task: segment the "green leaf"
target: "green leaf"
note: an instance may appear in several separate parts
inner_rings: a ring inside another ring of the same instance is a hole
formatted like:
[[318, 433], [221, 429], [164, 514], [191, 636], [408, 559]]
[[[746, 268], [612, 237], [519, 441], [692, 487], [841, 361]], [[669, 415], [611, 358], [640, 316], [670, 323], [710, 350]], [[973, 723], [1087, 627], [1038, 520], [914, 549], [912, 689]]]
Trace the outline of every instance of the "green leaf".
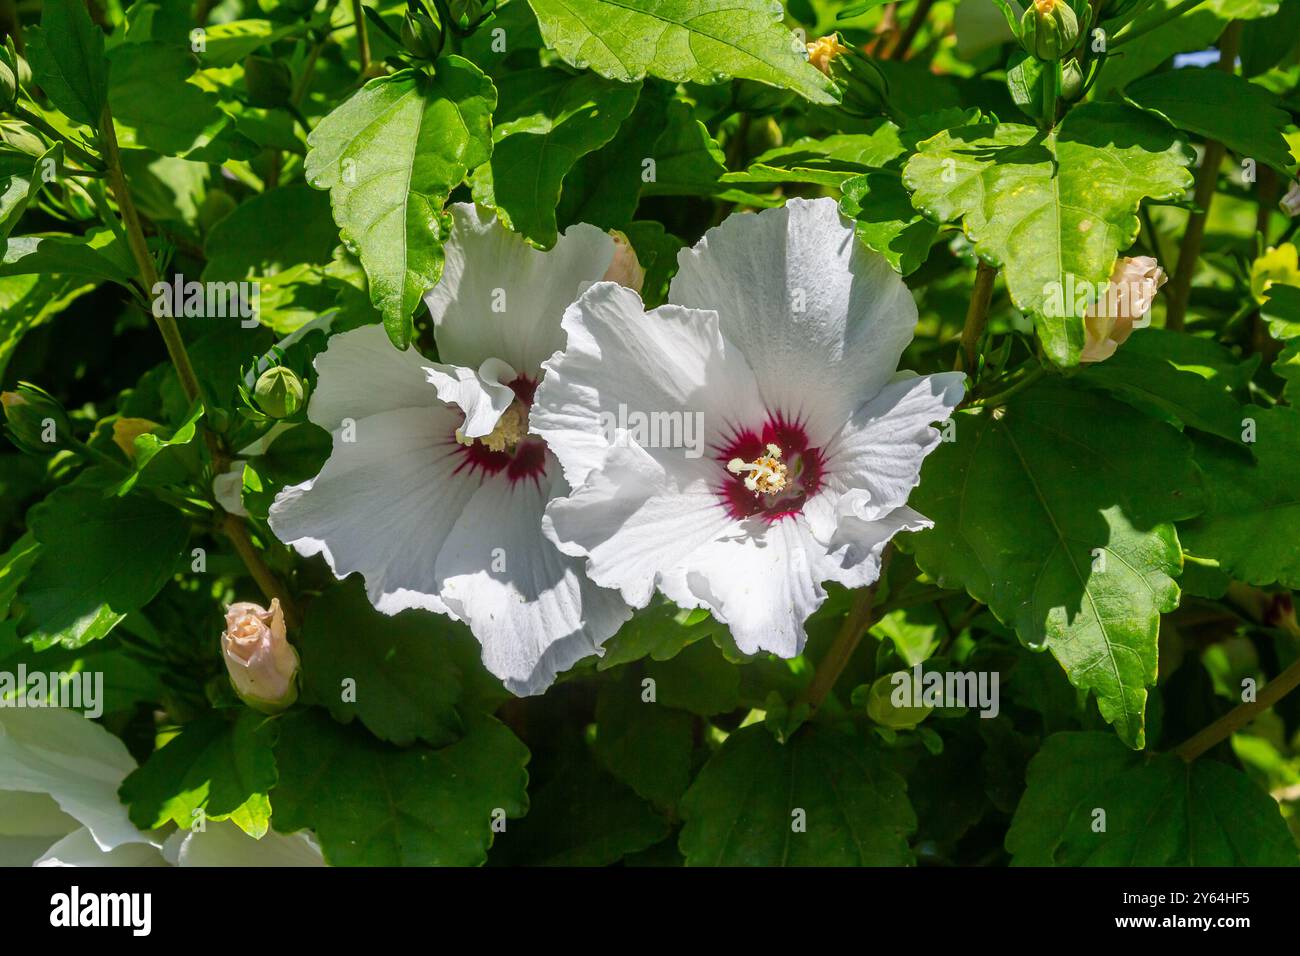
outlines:
[[83, 0], [48, 0], [43, 4], [40, 28], [30, 30], [27, 35], [27, 54], [35, 80], [53, 104], [74, 121], [93, 127], [98, 126], [106, 99], [107, 81], [107, 66], [104, 55], [104, 33], [92, 21]]
[[477, 666], [478, 646], [460, 627], [443, 616], [411, 610], [391, 617], [375, 611], [366, 598], [359, 578], [354, 577], [315, 600], [308, 608], [301, 634], [304, 699], [327, 707], [336, 719], [347, 724], [357, 717], [377, 737], [402, 746], [420, 740], [433, 746], [448, 745], [460, 736], [465, 726], [457, 707], [464, 693], [462, 662]]
[[200, 404], [170, 437], [164, 438], [151, 433], [139, 435], [134, 439], [135, 456], [131, 473], [114, 487], [114, 492], [119, 496], [125, 495], [138, 485], [144, 488], [183, 482], [187, 476], [197, 473], [201, 466], [201, 444], [198, 440], [200, 422], [205, 412]]
[[510, 826], [493, 849], [492, 862], [515, 866], [606, 866], [663, 841], [670, 834], [668, 823], [630, 789], [603, 769], [585, 748], [562, 758], [558, 769], [530, 797], [529, 813], [522, 822]]
[[580, 158], [565, 177], [556, 218], [561, 229], [582, 221], [606, 229], [621, 229], [633, 219], [644, 186], [649, 175], [646, 160], [655, 160], [655, 148], [667, 126], [667, 113], [672, 97], [657, 84], [645, 84], [632, 113], [623, 121], [616, 134], [608, 143]]
[[655, 681], [656, 703], [705, 716], [728, 712], [739, 707], [741, 671], [725, 659], [713, 641], [693, 643], [667, 661], [652, 660], [646, 664], [645, 675]]
[[887, 171], [853, 177], [843, 182], [840, 209], [845, 216], [855, 221], [855, 233], [869, 248], [885, 257], [896, 271], [905, 276], [911, 274], [924, 263], [938, 234], [938, 226], [915, 210], [898, 175]]
[[1300, 459], [1300, 412], [1290, 407], [1263, 408], [1252, 406], [1243, 408], [1243, 418], [1254, 426], [1253, 461], [1242, 451], [1208, 442], [1196, 443], [1196, 461], [1204, 475], [1208, 502], [1203, 515], [1179, 527], [1187, 553], [1214, 560], [1236, 580], [1256, 585], [1280, 584], [1290, 588], [1300, 588], [1300, 550], [1295, 546], [1300, 537], [1300, 472], [1295, 465]]
[[716, 84], [731, 78], [749, 79], [796, 92], [815, 103], [830, 104], [838, 101], [831, 81], [808, 63], [803, 45], [781, 22], [782, 11], [764, 0], [626, 0], [528, 0], [538, 18], [544, 42], [570, 64], [624, 82], [639, 80], [649, 74], [674, 82]]
[[32, 160], [30, 168], [10, 177], [0, 185], [0, 240], [7, 238], [20, 219], [30, 203], [42, 190], [46, 181], [44, 177], [47, 172], [52, 175], [61, 171], [62, 157], [62, 143], [57, 143], [37, 158], [25, 157]]
[[375, 740], [359, 728], [337, 725], [320, 710], [312, 709], [283, 718], [276, 754], [280, 781], [272, 796], [277, 831], [313, 829], [332, 865], [477, 865], [483, 862], [492, 839], [494, 817], [520, 817], [527, 811], [527, 749], [500, 722], [479, 713], [468, 720], [466, 736], [439, 751], [420, 745], [403, 750]]
[[946, 587], [963, 586], [1030, 645], [1050, 649], [1076, 687], [1095, 693], [1102, 716], [1131, 748], [1143, 746], [1146, 687], [1155, 683], [1160, 614], [1177, 606], [1181, 551], [1171, 521], [1197, 513], [1199, 488], [1187, 441], [1178, 432], [1098, 393], [1042, 384], [1014, 397], [1001, 414], [959, 413], [955, 441], [942, 443], [927, 459], [911, 504], [936, 524], [911, 538], [918, 565]]
[[320, 192], [301, 185], [289, 185], [261, 193], [240, 204], [209, 231], [204, 247], [207, 263], [203, 272], [204, 281], [244, 280], [253, 277], [272, 275], [293, 266], [304, 264], [329, 265], [338, 244], [338, 233], [331, 217], [328, 198]]
[[112, 68], [108, 96], [121, 148], [149, 149], [166, 155], [185, 156], [197, 160], [221, 162], [229, 158], [249, 159], [256, 150], [229, 148], [238, 142], [226, 135], [235, 121], [220, 108], [218, 96], [188, 81], [199, 63], [186, 46], [158, 41], [120, 44], [110, 54]]
[[1286, 176], [1292, 164], [1283, 131], [1290, 123], [1290, 117], [1275, 94], [1256, 84], [1216, 68], [1178, 70], [1154, 75], [1130, 84], [1125, 90], [1126, 97], [1141, 107], [1161, 115], [1175, 126], [1223, 143], [1240, 156], [1258, 159]]
[[660, 661], [669, 660], [687, 646], [713, 633], [719, 626], [708, 613], [681, 610], [669, 602], [664, 601], [635, 614], [604, 646], [604, 654], [596, 666], [602, 671], [649, 656]]
[[469, 170], [487, 161], [491, 151], [491, 115], [497, 99], [492, 83], [475, 65], [456, 55], [441, 58], [433, 77], [408, 69], [371, 81], [317, 124], [308, 138], [305, 174], [312, 187], [329, 190], [334, 219], [348, 248], [358, 255], [369, 279], [371, 300], [382, 314], [390, 338], [400, 349], [408, 347], [412, 332], [412, 315], [422, 295], [439, 281], [443, 264], [442, 243], [449, 225], [442, 208], [451, 190], [462, 182]]
[[0, 277], [23, 275], [59, 275], [95, 280], [109, 280], [126, 287], [136, 273], [125, 245], [108, 228], [95, 228], [82, 237], [65, 235], [33, 235], [9, 237], [5, 242], [0, 260]]
[[558, 235], [556, 215], [563, 181], [575, 164], [584, 156], [611, 141], [635, 106], [640, 85], [615, 83], [592, 74], [573, 76], [556, 68], [513, 72], [499, 81], [500, 105], [496, 113], [490, 168], [484, 167], [475, 181], [475, 197], [498, 209], [507, 225], [546, 249], [554, 245]]
[[913, 863], [907, 837], [917, 828], [903, 779], [889, 769], [873, 745], [861, 739], [807, 724], [783, 746], [762, 726], [754, 725], [732, 733], [702, 771], [683, 799], [681, 809], [686, 822], [678, 843], [690, 866], [899, 866]]
[[672, 808], [689, 786], [693, 744], [693, 719], [688, 713], [643, 700], [642, 684], [631, 673], [626, 679], [602, 688], [597, 699], [595, 752], [606, 768], [643, 798], [662, 808]]
[[95, 288], [94, 284], [75, 277], [30, 273], [0, 277], [0, 378], [4, 375], [10, 359], [27, 332], [59, 314], [77, 298]]
[[103, 488], [83, 480], [56, 490], [28, 512], [28, 526], [41, 546], [38, 558], [21, 589], [20, 598], [28, 608], [22, 623], [31, 633], [27, 636], [37, 648], [61, 644], [72, 649], [104, 635], [127, 613], [146, 605], [168, 581], [183, 554], [189, 535], [188, 521], [168, 505], [141, 495], [122, 498], [106, 497]]
[[739, 173], [727, 173], [723, 178], [724, 182], [745, 183], [771, 183], [804, 182], [840, 188], [846, 180], [885, 167], [904, 152], [897, 125], [883, 120], [872, 133], [833, 134], [821, 139], [809, 137], [768, 150], [754, 159], [746, 171]]
[[1137, 213], [1141, 200], [1180, 198], [1193, 181], [1187, 168], [1192, 153], [1163, 121], [1124, 104], [1088, 103], [1073, 109], [1054, 131], [1046, 132], [1024, 125], [986, 122], [946, 131], [921, 143], [917, 154], [906, 164], [903, 178], [917, 208], [939, 223], [959, 219], [982, 259], [1001, 267], [1015, 306], [1033, 313], [1040, 339], [1053, 361], [1062, 366], [1077, 365], [1084, 338], [1083, 318], [1073, 306], [1079, 288], [1098, 289], [1109, 280], [1118, 252], [1132, 244], [1139, 228]]
[[200, 817], [216, 821], [231, 819], [252, 837], [260, 839], [268, 831], [271, 811], [268, 795], [277, 778], [274, 748], [277, 727], [274, 720], [242, 707], [233, 721], [218, 713], [209, 713], [187, 724], [124, 780], [119, 791], [133, 824], [142, 829], [154, 829], [172, 821], [185, 830], [191, 828]]
[[[1188, 335], [1154, 328], [1136, 330], [1122, 347], [1103, 362], [1090, 364], [1081, 370], [1078, 377], [1083, 383], [1104, 389], [1140, 409], [1240, 444], [1244, 408], [1232, 397], [1226, 376], [1200, 374], [1194, 368], [1200, 360], [1198, 340]], [[1220, 348], [1224, 362], [1232, 362], [1231, 352]]]
[[[1207, 757], [1188, 763], [1172, 754], [1150, 755], [1130, 752], [1108, 734], [1084, 732], [1052, 734], [1029, 764], [1026, 789], [1005, 839], [1014, 866], [1296, 866], [1296, 846], [1274, 799], [1238, 771]], [[1105, 829], [1096, 826], [1098, 810], [1105, 813]]]

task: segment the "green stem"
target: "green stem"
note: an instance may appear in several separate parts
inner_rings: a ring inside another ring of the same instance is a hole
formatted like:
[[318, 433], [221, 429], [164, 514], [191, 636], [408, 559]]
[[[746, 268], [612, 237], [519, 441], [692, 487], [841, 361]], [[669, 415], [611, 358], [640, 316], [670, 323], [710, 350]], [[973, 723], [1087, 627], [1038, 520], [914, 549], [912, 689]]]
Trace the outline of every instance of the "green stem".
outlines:
[[352, 0], [352, 7], [359, 50], [359, 71], [362, 75], [368, 70], [371, 60], [371, 55], [366, 18], [364, 14], [362, 0]]
[[15, 104], [10, 110], [15, 117], [39, 130], [48, 137], [64, 144], [69, 155], [95, 170], [104, 170], [105, 163], [40, 117], [19, 104]]
[[978, 265], [971, 297], [961, 335], [955, 370], [966, 372], [968, 376], [972, 376], [976, 368], [979, 342], [987, 325], [989, 308], [997, 270], [981, 260]]
[[1040, 365], [1024, 375], [1014, 383], [1005, 389], [992, 395], [978, 399], [970, 403], [970, 407], [986, 407], [1004, 404], [1013, 395], [1023, 390], [1041, 378], [1046, 374], [1046, 368]]
[[892, 551], [890, 545], [886, 545], [881, 560], [880, 574], [876, 581], [858, 594], [835, 640], [824, 656], [818, 663], [812, 680], [800, 699], [810, 705], [813, 711], [818, 708], [832, 689], [852, 657], [873, 619], [873, 608], [878, 590], [884, 577]]
[[889, 60], [899, 61], [905, 58], [920, 28], [924, 24], [933, 5], [934, 0], [919, 0], [918, 4], [898, 41], [889, 54]]
[[1186, 761], [1190, 762], [1253, 721], [1257, 715], [1274, 704], [1300, 685], [1300, 660], [1297, 660], [1264, 685], [1255, 701], [1242, 703], [1177, 747], [1173, 752]]
[[1132, 26], [1109, 41], [1108, 50], [1114, 49], [1146, 34], [1198, 6], [1208, 1], [1206, 0], [1183, 0], [1162, 15], [1138, 27]]

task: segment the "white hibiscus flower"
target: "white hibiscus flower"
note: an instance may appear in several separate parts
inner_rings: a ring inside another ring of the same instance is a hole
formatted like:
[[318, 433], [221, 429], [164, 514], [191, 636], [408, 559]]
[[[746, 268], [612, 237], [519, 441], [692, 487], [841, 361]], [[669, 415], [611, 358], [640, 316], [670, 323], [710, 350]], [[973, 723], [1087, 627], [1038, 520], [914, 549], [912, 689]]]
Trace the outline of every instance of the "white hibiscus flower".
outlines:
[[441, 281], [426, 297], [441, 363], [392, 348], [381, 328], [373, 326], [337, 335], [316, 359], [318, 379], [307, 417], [334, 434], [333, 452], [318, 477], [284, 490], [269, 511], [274, 533], [304, 555], [322, 554], [337, 577], [361, 572], [371, 601], [383, 614], [419, 607], [465, 620], [482, 646], [484, 664], [521, 696], [545, 691], [558, 673], [596, 652], [631, 614], [616, 592], [597, 587], [582, 574], [581, 562], [560, 553], [543, 535], [542, 516], [549, 500], [568, 491], [562, 472], [542, 441], [527, 434], [527, 418], [544, 361], [563, 345], [561, 315], [586, 287], [608, 275], [632, 275], [610, 236], [588, 225], [570, 227], [550, 252], [537, 251], [476, 206], [452, 206], [454, 224]]
[[155, 866], [178, 865], [240, 866], [322, 866], [325, 862], [313, 837], [305, 831], [287, 835], [269, 832], [258, 841], [227, 821], [209, 821], [204, 831], [139, 831], [131, 822], [117, 795], [121, 783], [137, 766], [122, 741], [91, 720], [67, 709], [0, 708], [0, 866]]
[[[903, 377], [895, 369], [917, 321], [917, 309], [905, 285], [883, 258], [863, 248], [831, 199], [794, 200], [781, 209], [733, 216], [681, 255], [667, 305], [646, 314], [636, 293], [605, 282], [593, 287], [564, 314], [567, 349], [549, 361], [531, 413], [531, 426], [556, 454], [574, 491], [547, 508], [547, 532], [565, 553], [586, 559], [589, 576], [600, 586], [617, 589], [633, 607], [646, 606], [656, 588], [683, 608], [706, 608], [728, 626], [742, 651], [797, 655], [805, 640], [804, 621], [825, 601], [824, 581], [862, 588], [879, 577], [883, 547], [898, 531], [928, 528], [932, 523], [906, 505], [924, 457], [941, 439], [930, 423], [946, 419], [964, 393], [961, 373]], [[665, 447], [663, 425], [674, 422], [684, 435], [694, 420], [703, 425], [703, 447]]]

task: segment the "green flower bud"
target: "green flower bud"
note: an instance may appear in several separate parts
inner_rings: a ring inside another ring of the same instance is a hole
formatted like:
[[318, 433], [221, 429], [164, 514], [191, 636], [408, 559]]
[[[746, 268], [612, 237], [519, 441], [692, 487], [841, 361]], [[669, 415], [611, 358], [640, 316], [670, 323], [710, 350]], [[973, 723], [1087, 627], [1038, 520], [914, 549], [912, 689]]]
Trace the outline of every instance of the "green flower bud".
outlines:
[[422, 12], [408, 12], [405, 16], [401, 30], [401, 39], [408, 52], [421, 59], [432, 61], [436, 59], [441, 49], [442, 41], [440, 29], [428, 15]]
[[0, 143], [13, 150], [35, 157], [41, 157], [49, 147], [32, 129], [22, 122], [15, 120], [0, 119]]
[[1034, 0], [1026, 10], [1021, 21], [1020, 43], [1026, 51], [1042, 60], [1051, 61], [1059, 60], [1076, 45], [1080, 30], [1077, 14], [1065, 0]]
[[250, 55], [244, 59], [245, 81], [250, 104], [256, 107], [273, 108], [287, 105], [291, 99], [293, 83], [291, 71], [285, 63], [277, 59], [254, 55]]
[[835, 55], [826, 58], [825, 63], [830, 75], [842, 92], [842, 108], [852, 116], [876, 116], [882, 113], [889, 90], [887, 80], [879, 68], [866, 56], [854, 49], [842, 48]]
[[8, 44], [4, 47], [0, 47], [0, 110], [10, 110], [17, 101], [21, 82], [20, 59]]
[[873, 682], [868, 693], [866, 707], [868, 715], [877, 724], [895, 729], [912, 729], [928, 717], [932, 709], [920, 704], [921, 690], [915, 686], [914, 674], [910, 671], [901, 671], [879, 677]]
[[303, 385], [299, 377], [291, 370], [283, 366], [273, 366], [262, 373], [255, 384], [254, 395], [259, 408], [267, 415], [277, 420], [292, 416], [302, 407], [304, 395]]
[[1077, 99], [1083, 89], [1084, 75], [1082, 68], [1076, 59], [1071, 59], [1062, 65], [1062, 84], [1061, 95], [1064, 100], [1071, 101]]
[[71, 435], [71, 426], [64, 410], [57, 400], [43, 390], [27, 383], [20, 383], [16, 391], [0, 393], [0, 404], [3, 408], [8, 434], [16, 446], [30, 453], [41, 455], [53, 453], [60, 447], [65, 437]]

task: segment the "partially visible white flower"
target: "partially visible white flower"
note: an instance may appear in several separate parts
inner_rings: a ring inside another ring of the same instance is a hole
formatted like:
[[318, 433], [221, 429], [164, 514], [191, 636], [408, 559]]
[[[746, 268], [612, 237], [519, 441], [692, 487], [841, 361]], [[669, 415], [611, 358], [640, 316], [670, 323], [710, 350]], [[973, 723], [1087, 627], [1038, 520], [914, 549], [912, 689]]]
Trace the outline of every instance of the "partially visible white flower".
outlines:
[[1147, 256], [1121, 258], [1117, 260], [1105, 292], [1085, 313], [1085, 342], [1080, 361], [1086, 363], [1098, 362], [1110, 357], [1132, 333], [1136, 323], [1145, 318], [1150, 310], [1157, 291], [1168, 279], [1156, 260]]
[[[597, 284], [565, 313], [566, 349], [547, 363], [530, 422], [556, 454], [574, 491], [547, 507], [547, 531], [565, 553], [586, 559], [589, 576], [602, 587], [616, 588], [633, 607], [645, 607], [656, 589], [684, 608], [706, 608], [730, 628], [741, 651], [797, 655], [805, 642], [804, 621], [825, 601], [824, 581], [860, 588], [878, 578], [883, 547], [898, 531], [928, 528], [931, 522], [905, 505], [924, 457], [941, 438], [931, 423], [947, 418], [964, 393], [961, 373], [899, 377], [895, 369], [917, 321], [916, 305], [906, 287], [884, 259], [861, 246], [833, 200], [793, 200], [781, 209], [733, 216], [681, 255], [667, 305], [646, 314], [636, 294], [611, 284]], [[628, 424], [657, 417], [660, 422], [701, 423], [704, 454]]]
[[47, 708], [0, 708], [0, 866], [163, 866], [170, 865], [249, 866], [317, 866], [325, 864], [313, 836], [306, 831], [286, 835], [270, 832], [257, 841], [228, 821], [207, 821], [205, 831], [139, 831], [131, 822], [116, 792], [125, 778], [137, 765], [119, 738], [75, 711]]
[[1295, 217], [1300, 214], [1300, 181], [1293, 181], [1290, 186], [1287, 192], [1280, 201], [1279, 205], [1284, 212], [1290, 217]]
[[518, 695], [540, 693], [561, 672], [598, 649], [631, 614], [617, 593], [595, 586], [582, 572], [582, 563], [561, 553], [543, 536], [542, 517], [548, 500], [569, 491], [560, 470], [542, 441], [527, 434], [527, 418], [544, 361], [563, 345], [560, 317], [582, 290], [608, 274], [615, 261], [615, 240], [595, 227], [575, 224], [548, 253], [536, 250], [476, 206], [457, 204], [450, 209], [454, 220], [441, 281], [427, 296], [440, 362], [394, 349], [378, 325], [336, 335], [316, 358], [317, 384], [308, 404], [308, 418], [333, 433], [333, 452], [318, 476], [279, 493], [268, 518], [276, 535], [303, 555], [321, 554], [339, 579], [357, 571], [364, 576], [371, 604], [386, 615], [418, 607], [465, 620], [482, 646], [484, 665]]
[[242, 502], [243, 477], [246, 463], [240, 459], [231, 462], [227, 469], [214, 477], [212, 488], [214, 498], [224, 511], [240, 517], [247, 517], [248, 513]]

